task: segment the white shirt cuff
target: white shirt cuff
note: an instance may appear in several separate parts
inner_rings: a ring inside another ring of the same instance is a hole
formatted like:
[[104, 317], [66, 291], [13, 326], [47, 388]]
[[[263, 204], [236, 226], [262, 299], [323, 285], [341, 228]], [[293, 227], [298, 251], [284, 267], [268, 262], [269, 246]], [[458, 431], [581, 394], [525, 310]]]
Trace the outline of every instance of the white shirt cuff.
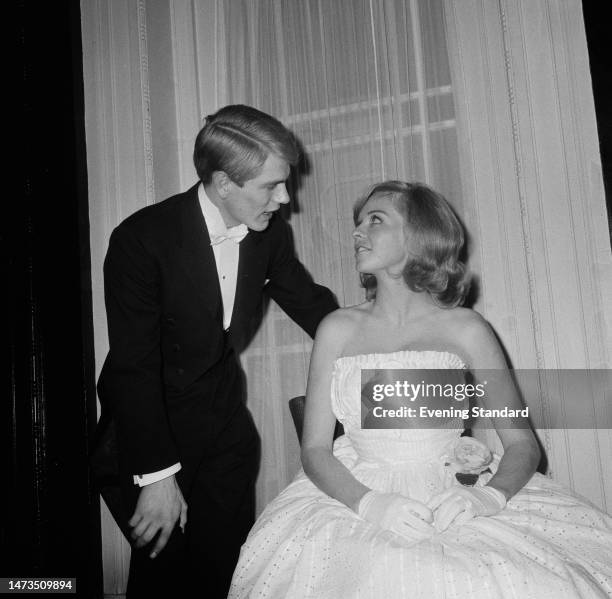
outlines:
[[134, 475], [133, 478], [134, 484], [141, 487], [157, 482], [174, 474], [181, 469], [181, 464], [177, 463], [169, 467], [160, 471], [141, 475]]

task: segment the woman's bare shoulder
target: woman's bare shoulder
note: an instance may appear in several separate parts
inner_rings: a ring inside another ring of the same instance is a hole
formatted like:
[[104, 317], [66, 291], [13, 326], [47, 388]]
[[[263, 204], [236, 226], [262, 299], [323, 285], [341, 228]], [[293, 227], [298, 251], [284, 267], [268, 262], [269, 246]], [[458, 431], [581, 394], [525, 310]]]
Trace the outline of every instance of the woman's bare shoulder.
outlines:
[[361, 325], [371, 309], [371, 302], [365, 302], [362, 304], [340, 308], [328, 314], [321, 322], [317, 331], [317, 337], [324, 336], [339, 336], [345, 339], [349, 337]]
[[453, 308], [448, 315], [448, 332], [460, 347], [465, 355], [469, 357], [469, 363], [476, 367], [480, 364], [484, 367], [492, 367], [503, 366], [505, 363], [500, 345], [496, 335], [488, 321], [477, 311], [466, 308]]
[[474, 310], [469, 308], [459, 307], [441, 310], [443, 314], [442, 319], [446, 319], [450, 325], [466, 331], [473, 330], [480, 330], [489, 326], [487, 322], [481, 314]]

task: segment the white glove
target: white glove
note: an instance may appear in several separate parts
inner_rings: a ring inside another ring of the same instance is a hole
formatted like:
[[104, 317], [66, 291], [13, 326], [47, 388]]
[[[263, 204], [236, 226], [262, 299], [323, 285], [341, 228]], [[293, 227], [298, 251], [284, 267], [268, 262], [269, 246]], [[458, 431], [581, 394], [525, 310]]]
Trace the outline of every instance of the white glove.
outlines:
[[490, 516], [498, 513], [505, 508], [507, 501], [502, 492], [490, 486], [475, 487], [455, 486], [430, 499], [427, 505], [434, 513], [434, 521], [436, 529], [441, 532], [447, 529], [451, 523], [462, 524], [477, 516]]
[[407, 539], [413, 541], [420, 541], [433, 535], [435, 531], [432, 525], [433, 519], [432, 511], [423, 503], [406, 497], [400, 494], [382, 493], [370, 490], [361, 498], [357, 510], [358, 515], [368, 521]]

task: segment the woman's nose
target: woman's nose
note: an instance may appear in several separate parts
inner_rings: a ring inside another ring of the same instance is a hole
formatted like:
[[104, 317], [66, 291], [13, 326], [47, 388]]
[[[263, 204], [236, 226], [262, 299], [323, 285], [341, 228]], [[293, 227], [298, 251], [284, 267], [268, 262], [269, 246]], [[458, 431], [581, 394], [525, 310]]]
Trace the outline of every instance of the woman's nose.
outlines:
[[364, 237], [364, 233], [358, 228], [355, 228], [352, 234], [352, 235], [355, 239]]

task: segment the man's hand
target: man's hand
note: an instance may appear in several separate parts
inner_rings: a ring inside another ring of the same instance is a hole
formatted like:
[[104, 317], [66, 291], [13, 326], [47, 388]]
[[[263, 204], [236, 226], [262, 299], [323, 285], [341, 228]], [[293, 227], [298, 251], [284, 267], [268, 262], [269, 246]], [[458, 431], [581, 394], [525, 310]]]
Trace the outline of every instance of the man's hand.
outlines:
[[159, 531], [159, 537], [150, 555], [153, 560], [165, 546], [178, 519], [183, 533], [187, 518], [187, 505], [173, 475], [141, 488], [135, 511], [128, 523], [133, 529], [131, 535], [137, 549], [149, 544]]

